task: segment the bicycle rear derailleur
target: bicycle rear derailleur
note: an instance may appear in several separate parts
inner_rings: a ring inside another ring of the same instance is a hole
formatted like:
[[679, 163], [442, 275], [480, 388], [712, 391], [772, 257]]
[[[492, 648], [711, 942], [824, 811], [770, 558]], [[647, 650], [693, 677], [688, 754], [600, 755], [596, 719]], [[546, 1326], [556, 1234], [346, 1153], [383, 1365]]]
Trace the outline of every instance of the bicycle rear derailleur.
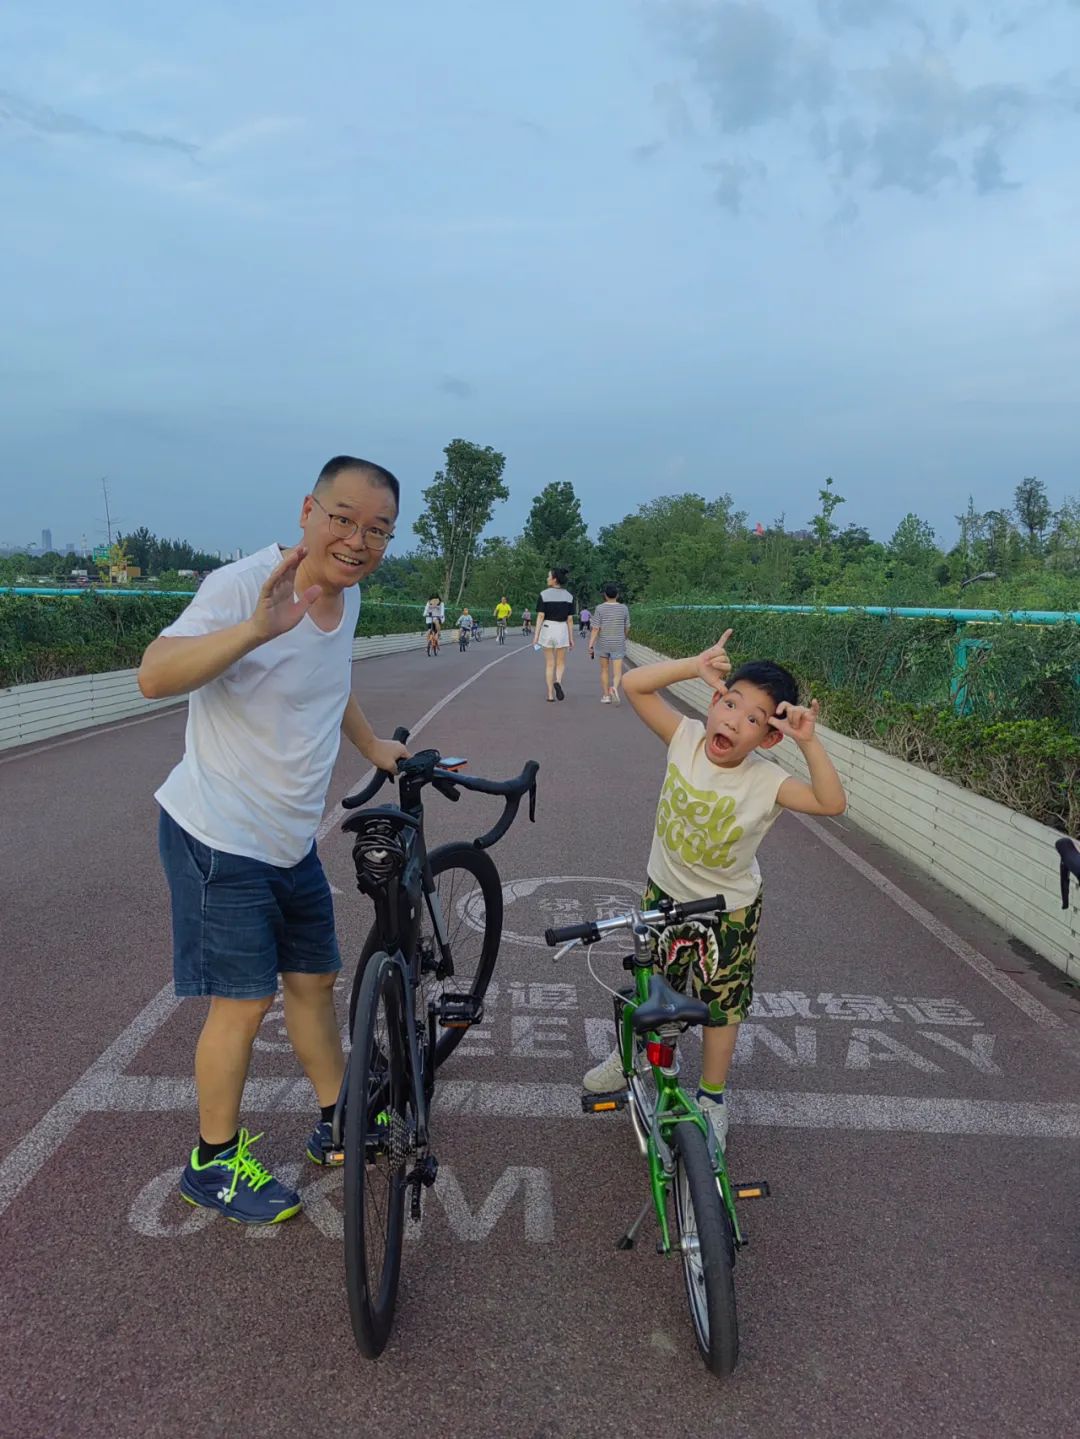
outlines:
[[420, 1193], [421, 1187], [430, 1188], [436, 1181], [439, 1166], [436, 1157], [430, 1153], [423, 1156], [406, 1178], [406, 1184], [411, 1186], [410, 1213], [411, 1220], [419, 1223], [421, 1216], [421, 1206]]

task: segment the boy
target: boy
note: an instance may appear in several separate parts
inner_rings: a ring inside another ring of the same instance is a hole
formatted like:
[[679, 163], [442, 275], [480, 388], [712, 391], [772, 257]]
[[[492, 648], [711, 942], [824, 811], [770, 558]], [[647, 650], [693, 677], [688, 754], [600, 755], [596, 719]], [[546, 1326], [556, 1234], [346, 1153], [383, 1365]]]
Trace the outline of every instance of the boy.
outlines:
[[[620, 703], [619, 690], [626, 651], [626, 640], [630, 627], [629, 611], [625, 604], [617, 603], [618, 589], [614, 583], [606, 583], [603, 588], [605, 599], [596, 612], [596, 628], [590, 636], [590, 657], [600, 652], [601, 704]], [[609, 679], [609, 663], [613, 670], [613, 678]]]
[[467, 606], [465, 606], [457, 621], [457, 627], [459, 634], [459, 647], [464, 648], [471, 636], [474, 621]]
[[[726, 1146], [727, 1124], [724, 1089], [740, 1023], [752, 1001], [756, 938], [761, 912], [761, 878], [755, 851], [782, 809], [819, 816], [842, 814], [847, 804], [840, 778], [815, 731], [819, 705], [799, 706], [796, 680], [772, 661], [753, 661], [733, 671], [725, 647], [733, 632], [729, 628], [716, 646], [690, 659], [666, 661], [632, 670], [624, 679], [623, 692], [638, 715], [668, 746], [667, 772], [658, 807], [642, 908], [651, 908], [662, 895], [685, 901], [723, 893], [727, 907], [709, 925], [672, 926], [661, 938], [661, 955], [694, 951], [693, 990], [710, 1008], [711, 1020], [703, 1032], [702, 1080], [696, 1096], [722, 1148]], [[670, 684], [701, 677], [714, 691], [705, 723], [681, 716], [657, 693]], [[809, 767], [811, 783], [792, 777], [777, 765], [751, 758], [754, 751], [774, 748], [786, 736], [799, 745]], [[584, 1076], [586, 1090], [608, 1092], [625, 1087], [618, 1051]], [[671, 965], [668, 980], [681, 988], [689, 958]]]

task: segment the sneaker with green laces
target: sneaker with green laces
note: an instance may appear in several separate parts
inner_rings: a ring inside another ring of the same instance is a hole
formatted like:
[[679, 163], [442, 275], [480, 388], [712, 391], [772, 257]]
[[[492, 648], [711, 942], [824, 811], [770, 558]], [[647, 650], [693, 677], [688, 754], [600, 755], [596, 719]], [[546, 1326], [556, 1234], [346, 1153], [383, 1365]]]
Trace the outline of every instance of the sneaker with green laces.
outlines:
[[292, 1217], [300, 1211], [302, 1203], [298, 1193], [277, 1181], [251, 1153], [251, 1148], [261, 1137], [241, 1128], [236, 1143], [203, 1166], [199, 1164], [196, 1146], [180, 1179], [180, 1193], [185, 1200], [195, 1205], [219, 1210], [231, 1221], [249, 1224], [274, 1224]]

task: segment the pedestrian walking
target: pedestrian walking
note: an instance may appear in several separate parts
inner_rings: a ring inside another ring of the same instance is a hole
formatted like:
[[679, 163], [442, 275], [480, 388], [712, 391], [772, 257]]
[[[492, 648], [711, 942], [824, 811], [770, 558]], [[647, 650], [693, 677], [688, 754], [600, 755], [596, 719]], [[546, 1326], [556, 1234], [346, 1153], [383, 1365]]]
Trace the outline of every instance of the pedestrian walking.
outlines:
[[627, 606], [618, 601], [618, 588], [613, 582], [604, 585], [604, 600], [595, 613], [595, 628], [590, 637], [590, 657], [600, 655], [601, 703], [620, 704], [619, 691], [626, 651], [626, 639], [630, 629], [630, 618]]
[[567, 571], [561, 567], [553, 567], [549, 573], [546, 587], [538, 598], [536, 624], [536, 648], [544, 651], [548, 703], [566, 698], [562, 684], [567, 656], [574, 643], [571, 619], [574, 612], [574, 597], [566, 588]]

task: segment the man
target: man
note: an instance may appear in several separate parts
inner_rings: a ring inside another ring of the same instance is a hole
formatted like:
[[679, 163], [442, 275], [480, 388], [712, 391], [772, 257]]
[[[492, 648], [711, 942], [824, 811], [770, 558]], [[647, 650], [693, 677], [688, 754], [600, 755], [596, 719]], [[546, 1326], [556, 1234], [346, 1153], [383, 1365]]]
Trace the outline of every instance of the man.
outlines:
[[190, 694], [184, 756], [155, 795], [160, 805], [159, 849], [171, 892], [176, 995], [211, 997], [195, 1055], [200, 1137], [180, 1181], [183, 1198], [250, 1224], [276, 1223], [299, 1212], [299, 1195], [274, 1179], [251, 1152], [252, 1137], [238, 1122], [254, 1038], [282, 979], [285, 1021], [292, 1046], [316, 1092], [321, 1114], [308, 1146], [308, 1157], [321, 1164], [344, 1068], [333, 1001], [334, 978], [340, 967], [331, 896], [314, 842], [342, 732], [375, 767], [394, 771], [406, 748], [376, 737], [351, 691], [352, 646], [360, 604], [358, 583], [376, 570], [393, 535], [398, 509], [399, 481], [380, 465], [343, 455], [326, 464], [300, 510], [301, 543], [289, 551], [274, 545], [211, 573], [180, 617], [146, 648], [137, 679], [146, 698]]
[[512, 608], [504, 594], [499, 603], [495, 608], [494, 613], [496, 621], [497, 632], [501, 635], [505, 631], [507, 622], [512, 613]]

